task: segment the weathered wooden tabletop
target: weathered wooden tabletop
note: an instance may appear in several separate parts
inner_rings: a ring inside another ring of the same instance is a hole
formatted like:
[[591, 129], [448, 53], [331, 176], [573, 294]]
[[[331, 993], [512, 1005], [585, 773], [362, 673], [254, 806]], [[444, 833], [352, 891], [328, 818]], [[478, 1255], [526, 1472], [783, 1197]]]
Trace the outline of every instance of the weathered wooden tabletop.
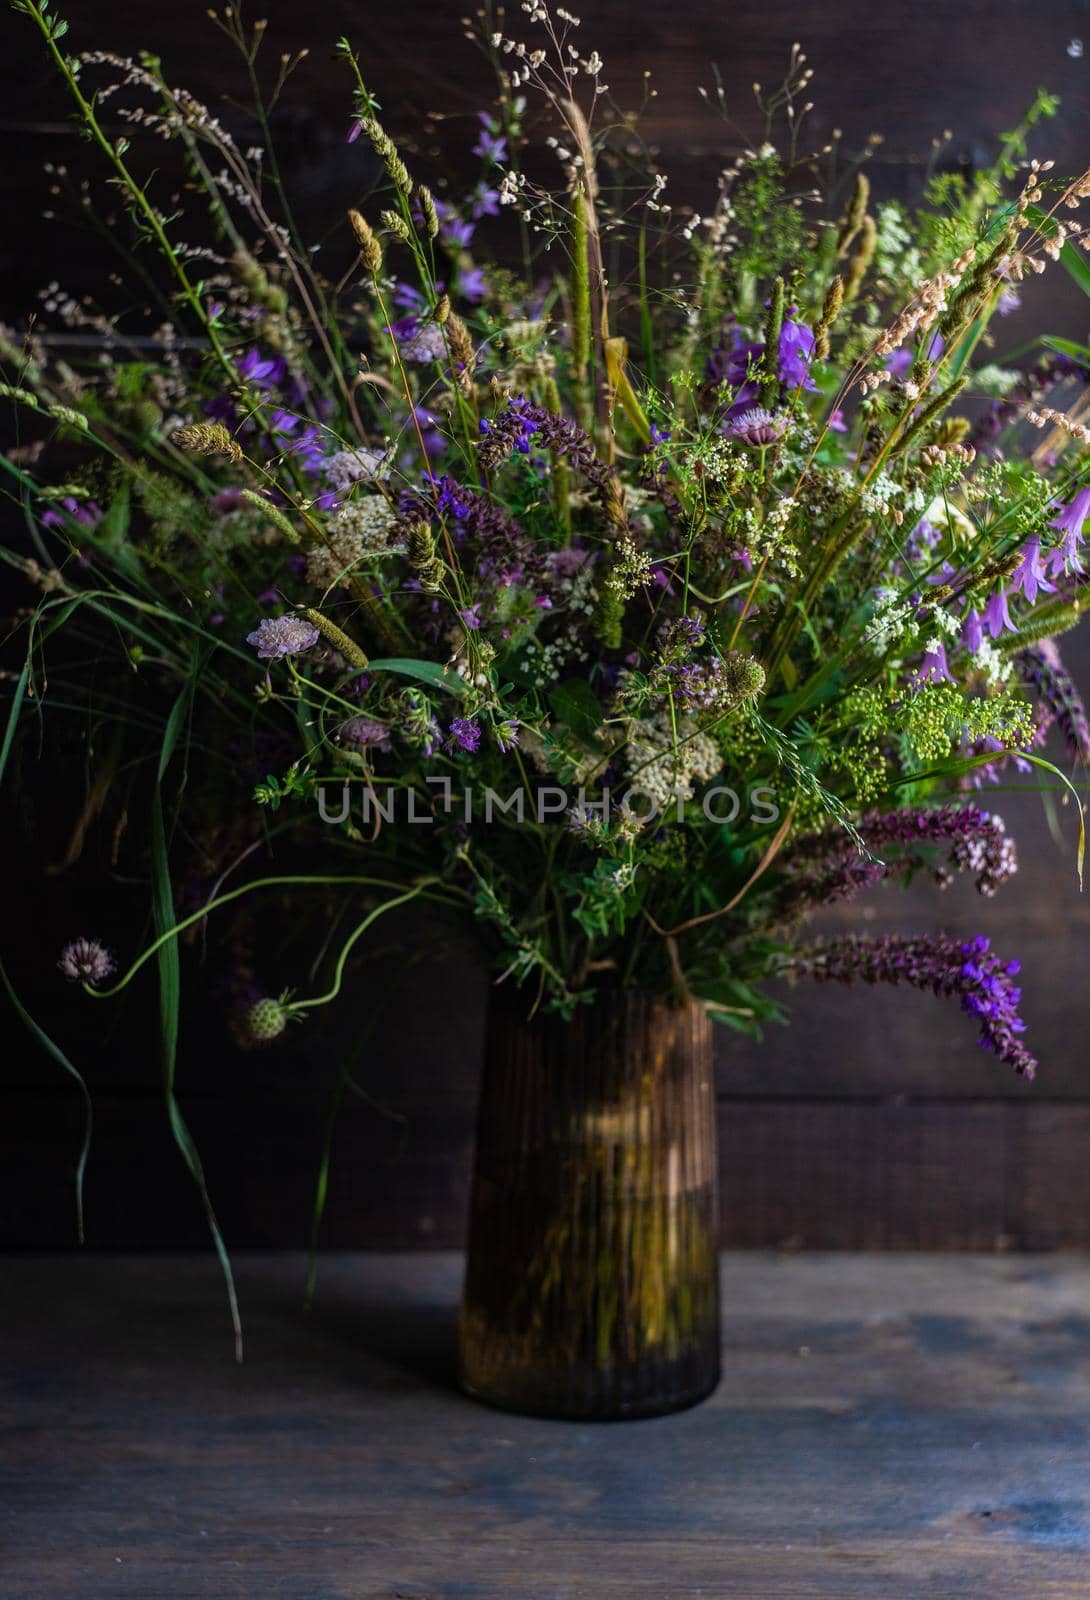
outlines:
[[1000, 1600], [1090, 1596], [1090, 1260], [1064, 1257], [732, 1254], [724, 1257], [724, 1381], [711, 1403], [668, 1419], [613, 1425], [550, 1423], [483, 1410], [454, 1389], [451, 1354], [461, 1261], [454, 1255], [338, 1255], [323, 1259], [315, 1310], [300, 1309], [305, 1265], [299, 1256], [245, 1256], [237, 1266], [248, 1341], [245, 1365], [236, 1368], [217, 1272], [208, 1258], [13, 1258], [3, 1264], [2, 1600], [236, 1600], [399, 1600], [729, 1596], [733, 1600]]

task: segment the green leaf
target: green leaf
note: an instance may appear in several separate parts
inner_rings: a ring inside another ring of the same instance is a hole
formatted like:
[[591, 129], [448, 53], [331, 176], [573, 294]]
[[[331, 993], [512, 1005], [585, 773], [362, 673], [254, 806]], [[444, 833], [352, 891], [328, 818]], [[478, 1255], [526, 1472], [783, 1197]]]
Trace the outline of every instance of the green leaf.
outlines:
[[595, 695], [586, 681], [582, 679], [571, 679], [559, 685], [548, 693], [548, 701], [557, 719], [585, 742], [593, 742], [597, 731], [603, 719], [603, 713]]
[[41, 1027], [20, 1002], [4, 967], [0, 962], [0, 981], [17, 1015], [38, 1043], [76, 1082], [84, 1106], [84, 1128], [75, 1176], [75, 1192], [77, 1236], [80, 1244], [84, 1244], [84, 1178], [92, 1140], [93, 1122], [93, 1108], [89, 1090], [83, 1077], [64, 1052]]
[[2, 779], [10, 753], [29, 678], [30, 664], [29, 656], [23, 667], [15, 687], [0, 752], [0, 779]]
[[[198, 1190], [226, 1284], [237, 1358], [242, 1358], [242, 1332], [232, 1268], [207, 1187], [200, 1157], [175, 1095], [175, 1081], [180, 1010], [180, 962], [177, 938], [169, 938], [159, 948], [157, 957], [160, 985], [160, 1025], [164, 1095], [172, 1134]], [[192, 677], [179, 695], [171, 711], [163, 737], [152, 804], [151, 831], [152, 895], [153, 920], [156, 933], [160, 937], [176, 927], [162, 793], [163, 782], [196, 690], [196, 677]]]
[[369, 664], [368, 671], [386, 671], [416, 679], [459, 696], [464, 695], [465, 685], [461, 678], [447, 667], [434, 662], [405, 658], [373, 659]]
[[1084, 365], [1090, 367], [1090, 347], [1079, 344], [1074, 341], [1056, 336], [1045, 336], [1040, 340], [1046, 347], [1062, 354], [1069, 356]]

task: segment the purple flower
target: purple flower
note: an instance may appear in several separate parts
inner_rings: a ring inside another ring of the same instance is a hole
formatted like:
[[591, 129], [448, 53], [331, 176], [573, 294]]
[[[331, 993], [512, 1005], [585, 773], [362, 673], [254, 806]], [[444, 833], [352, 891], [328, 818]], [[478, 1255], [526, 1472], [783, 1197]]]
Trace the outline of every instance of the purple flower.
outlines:
[[362, 121], [358, 118], [356, 118], [350, 123], [346, 137], [346, 143], [353, 144], [358, 140], [362, 132]]
[[1066, 536], [1060, 547], [1051, 553], [1053, 576], [1057, 570], [1057, 556], [1061, 556], [1065, 566], [1069, 564], [1081, 570], [1081, 562], [1076, 548], [1083, 543], [1083, 526], [1090, 512], [1090, 488], [1081, 488], [1067, 504], [1060, 507], [1058, 513], [1051, 521], [1049, 526], [1063, 532]]
[[97, 941], [84, 938], [80, 938], [68, 944], [63, 950], [58, 964], [61, 971], [70, 981], [94, 984], [101, 982], [115, 970], [113, 958], [103, 945]]
[[271, 387], [280, 383], [286, 374], [286, 364], [282, 357], [263, 358], [255, 347], [242, 356], [235, 359], [240, 375], [245, 381], [249, 381], [262, 388]]
[[927, 644], [921, 664], [911, 678], [917, 684], [942, 681], [949, 682], [955, 681], [949, 670], [945, 647], [941, 640], [935, 638]]
[[978, 611], [974, 608], [969, 611], [964, 621], [961, 636], [962, 642], [970, 653], [975, 655], [980, 649], [984, 638], [984, 629]]
[[382, 723], [370, 717], [362, 716], [347, 720], [340, 731], [343, 737], [365, 748], [372, 747], [384, 752], [389, 752], [391, 748], [388, 728]]
[[[392, 292], [392, 301], [398, 308], [417, 316], [426, 311], [427, 307], [423, 293], [407, 283], [399, 283]], [[443, 283], [437, 282], [435, 286], [436, 294], [441, 294], [444, 287]], [[395, 332], [399, 326], [395, 324]]]
[[503, 163], [507, 158], [507, 145], [505, 136], [495, 131], [495, 125], [491, 117], [484, 111], [479, 114], [481, 129], [477, 142], [473, 149], [473, 153], [482, 159], [498, 165]]
[[752, 407], [731, 418], [724, 424], [723, 431], [726, 437], [737, 442], [757, 447], [767, 446], [782, 438], [787, 426], [787, 417], [775, 414], [763, 407]]
[[481, 730], [476, 720], [457, 718], [451, 722], [445, 747], [452, 752], [458, 749], [470, 753], [475, 753], [478, 749], [481, 737]]
[[1011, 589], [1015, 592], [1021, 592], [1031, 605], [1035, 603], [1039, 592], [1055, 593], [1055, 586], [1047, 581], [1041, 561], [1040, 536], [1033, 536], [1028, 540], [1024, 549], [1022, 561], [1011, 575]]
[[1004, 631], [1017, 632], [1017, 628], [1010, 616], [1007, 591], [1001, 587], [990, 598], [984, 612], [984, 623], [991, 638], [998, 638]]
[[[81, 505], [74, 497], [66, 496], [60, 500], [60, 505], [70, 518], [92, 529], [100, 521], [103, 514], [97, 503], [89, 500], [86, 505]], [[65, 518], [60, 511], [49, 509], [41, 518], [42, 525], [49, 527], [64, 527]]]
[[1020, 309], [1022, 303], [1021, 297], [1017, 291], [1010, 289], [1006, 289], [1000, 295], [997, 302], [996, 309], [999, 315], [1004, 317]]
[[841, 433], [845, 433], [849, 430], [844, 420], [843, 411], [838, 408], [831, 413], [827, 425], [830, 431]]
[[313, 647], [320, 637], [318, 629], [310, 622], [293, 615], [288, 615], [277, 618], [263, 618], [255, 631], [247, 635], [246, 642], [256, 648], [259, 660], [269, 660], [303, 652]]
[[813, 358], [815, 339], [811, 328], [803, 323], [791, 320], [798, 308], [791, 307], [789, 316], [783, 321], [779, 342], [778, 376], [781, 382], [789, 388], [803, 387], [814, 391], [816, 386], [808, 373]]
[[1020, 1075], [1033, 1079], [1038, 1063], [1017, 1037], [1026, 1029], [1017, 1009], [1022, 991], [1011, 981], [1020, 969], [1016, 961], [1003, 963], [991, 952], [989, 940], [981, 936], [963, 943], [946, 935], [897, 936], [886, 935], [872, 940], [853, 935], [818, 943], [795, 954], [791, 960], [792, 972], [812, 976], [819, 981], [907, 984], [940, 996], [960, 998], [962, 1010], [974, 1018], [979, 1028], [979, 1044], [1013, 1066]]
[[480, 601], [458, 613], [466, 629], [470, 631], [479, 631], [481, 626]]
[[[915, 352], [908, 347], [901, 347], [885, 358], [884, 364], [894, 379], [901, 379], [907, 374], [915, 359]], [[928, 348], [927, 359], [932, 362], [939, 359], [945, 347], [945, 342], [941, 335], [935, 333]]]
[[475, 226], [472, 222], [452, 217], [441, 225], [440, 234], [444, 241], [453, 247], [463, 249], [467, 247], [472, 239], [475, 232]]
[[1063, 735], [1068, 751], [1072, 758], [1084, 762], [1090, 761], [1090, 727], [1084, 702], [1062, 661], [1058, 648], [1052, 640], [1045, 639], [1020, 651], [1016, 659], [1022, 681], [1036, 692], [1040, 704], [1038, 724], [1043, 738], [1053, 723]]
[[501, 752], [506, 754], [519, 745], [519, 722], [513, 718], [500, 723], [495, 729], [496, 742]]
[[486, 216], [497, 216], [499, 212], [499, 191], [482, 182], [477, 184], [471, 197], [471, 215], [476, 221]]
[[486, 293], [486, 283], [483, 270], [479, 268], [472, 268], [460, 273], [458, 282], [459, 292], [464, 299], [470, 303], [479, 303], [484, 297]]
[[434, 323], [427, 323], [418, 327], [406, 341], [402, 347], [402, 354], [405, 359], [421, 363], [432, 363], [442, 361], [447, 353], [445, 338], [441, 327]]
[[[887, 813], [869, 813], [861, 818], [858, 828], [868, 850], [886, 852], [893, 847], [899, 858], [890, 864], [891, 872], [903, 866], [928, 870], [941, 888], [952, 882], [952, 869], [973, 874], [978, 892], [989, 899], [1017, 870], [1017, 854], [1002, 819], [974, 804], [936, 808], [909, 807]], [[781, 868], [788, 873], [787, 904], [797, 910], [852, 898], [858, 891], [887, 876], [885, 863], [862, 855], [843, 830], [827, 831], [798, 837], [783, 859]], [[947, 862], [936, 862], [924, 852], [934, 845], [949, 845]]]

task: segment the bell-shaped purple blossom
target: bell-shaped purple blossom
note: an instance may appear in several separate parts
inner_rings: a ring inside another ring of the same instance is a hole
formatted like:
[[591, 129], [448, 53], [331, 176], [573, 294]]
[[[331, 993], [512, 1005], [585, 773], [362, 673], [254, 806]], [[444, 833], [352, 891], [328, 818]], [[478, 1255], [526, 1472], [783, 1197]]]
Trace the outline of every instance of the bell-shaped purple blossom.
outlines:
[[984, 639], [984, 629], [979, 612], [973, 607], [964, 620], [961, 633], [961, 640], [967, 650], [974, 655], [979, 652]]
[[507, 160], [507, 140], [487, 112], [480, 112], [479, 117], [481, 128], [477, 142], [473, 148], [473, 153], [488, 162], [499, 165]]
[[990, 598], [984, 612], [984, 622], [991, 639], [999, 638], [1004, 631], [1016, 632], [1017, 628], [1010, 615], [1007, 590], [1000, 586]]
[[1059, 508], [1057, 515], [1050, 521], [1049, 526], [1061, 531], [1075, 534], [1081, 541], [1083, 526], [1090, 513], [1090, 486], [1079, 489], [1069, 502]]
[[927, 643], [921, 664], [912, 675], [912, 681], [917, 684], [929, 682], [955, 682], [949, 668], [945, 646], [940, 639], [934, 638]]
[[806, 324], [792, 320], [798, 308], [792, 307], [791, 312], [782, 324], [779, 345], [778, 375], [782, 383], [789, 388], [803, 387], [812, 390], [817, 388], [810, 376], [810, 366], [814, 357], [815, 339], [812, 329]]
[[1023, 551], [1022, 561], [1010, 577], [1011, 588], [1013, 592], [1021, 592], [1029, 604], [1035, 604], [1039, 593], [1055, 593], [1055, 586], [1048, 581], [1042, 561], [1040, 537], [1035, 535], [1028, 540]]

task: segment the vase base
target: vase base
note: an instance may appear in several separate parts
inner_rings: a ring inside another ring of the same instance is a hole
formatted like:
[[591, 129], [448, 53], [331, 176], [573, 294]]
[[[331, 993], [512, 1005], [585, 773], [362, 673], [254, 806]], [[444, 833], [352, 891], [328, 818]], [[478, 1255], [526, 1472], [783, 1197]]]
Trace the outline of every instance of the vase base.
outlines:
[[464, 1373], [459, 1373], [459, 1387], [469, 1398], [504, 1412], [562, 1421], [607, 1422], [650, 1419], [691, 1409], [709, 1398], [719, 1385], [720, 1372], [717, 1364], [713, 1371], [702, 1374], [700, 1379], [672, 1389], [668, 1387], [649, 1393], [621, 1395], [605, 1392], [574, 1394], [568, 1384], [542, 1385], [536, 1394], [525, 1389], [521, 1392], [475, 1382]]

